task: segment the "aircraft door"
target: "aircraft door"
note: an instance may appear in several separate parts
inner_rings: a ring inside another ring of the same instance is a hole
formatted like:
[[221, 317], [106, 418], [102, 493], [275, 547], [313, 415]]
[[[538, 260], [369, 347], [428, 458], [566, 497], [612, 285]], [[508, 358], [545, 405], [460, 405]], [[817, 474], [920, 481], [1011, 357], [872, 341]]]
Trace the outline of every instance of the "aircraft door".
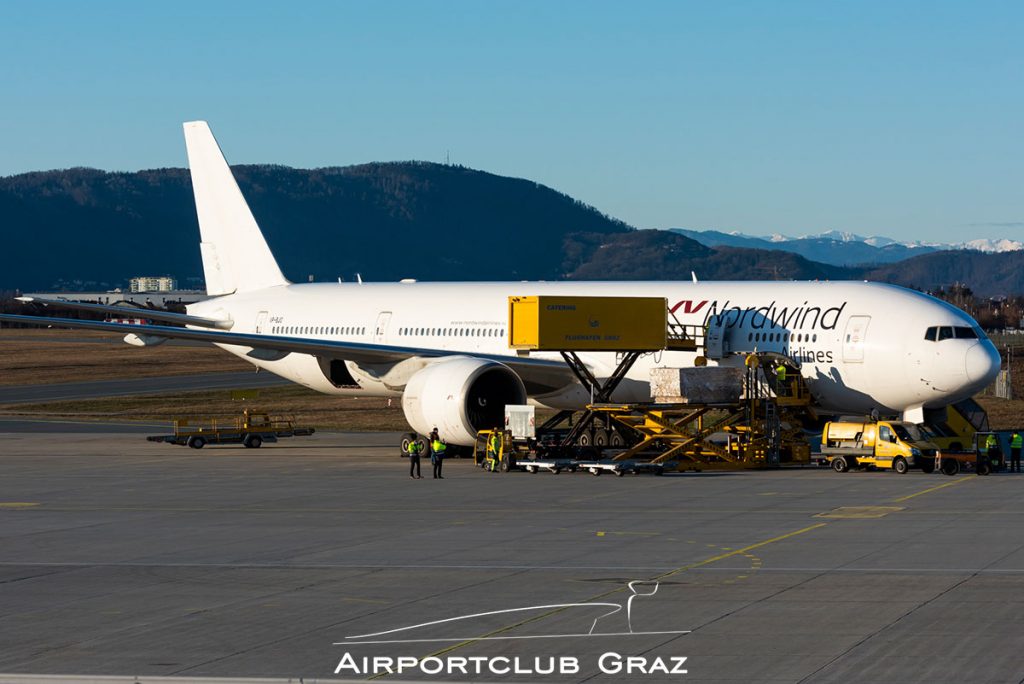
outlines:
[[847, 323], [844, 335], [842, 355], [845, 362], [863, 362], [864, 358], [864, 349], [866, 334], [870, 321], [870, 316], [851, 316]]
[[727, 351], [726, 348], [724, 318], [720, 316], [714, 316], [709, 319], [705, 333], [705, 355], [710, 359], [723, 359]]
[[268, 311], [260, 311], [258, 314], [255, 325], [255, 334], [263, 334], [265, 331], [266, 322], [268, 317]]
[[393, 313], [389, 311], [379, 313], [374, 331], [373, 342], [379, 344], [386, 344], [387, 330], [392, 314]]

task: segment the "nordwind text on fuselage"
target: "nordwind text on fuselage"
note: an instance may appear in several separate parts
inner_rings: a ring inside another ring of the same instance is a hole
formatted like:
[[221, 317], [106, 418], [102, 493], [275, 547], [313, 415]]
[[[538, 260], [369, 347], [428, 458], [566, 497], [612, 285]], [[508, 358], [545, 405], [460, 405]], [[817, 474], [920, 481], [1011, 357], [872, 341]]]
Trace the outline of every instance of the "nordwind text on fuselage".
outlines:
[[[670, 307], [672, 313], [687, 316], [697, 315], [704, 311], [702, 325], [707, 326], [711, 321], [727, 329], [776, 332], [801, 332], [828, 331], [836, 329], [847, 301], [833, 307], [810, 306], [807, 300], [800, 305], [780, 307], [773, 301], [767, 305], [742, 307], [727, 300], [721, 304], [716, 300], [680, 300]], [[812, 337], [808, 336], [802, 338], [790, 335], [779, 340], [785, 343], [790, 356], [801, 362], [830, 364], [834, 362], [833, 351], [809, 349], [802, 345], [812, 341], [817, 343], [817, 334]]]

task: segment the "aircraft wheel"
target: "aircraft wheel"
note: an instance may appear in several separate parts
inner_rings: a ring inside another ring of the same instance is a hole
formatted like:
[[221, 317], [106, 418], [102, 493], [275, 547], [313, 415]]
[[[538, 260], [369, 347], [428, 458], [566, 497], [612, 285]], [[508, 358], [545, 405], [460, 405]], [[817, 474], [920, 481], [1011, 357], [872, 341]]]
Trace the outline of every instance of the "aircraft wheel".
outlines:
[[901, 457], [896, 457], [892, 463], [892, 468], [896, 473], [901, 474], [906, 474], [909, 469], [909, 465], [905, 458]]
[[408, 448], [410, 443], [416, 441], [417, 437], [415, 433], [406, 433], [402, 436], [400, 445], [401, 449], [400, 457], [408, 457]]
[[606, 447], [609, 443], [609, 438], [607, 430], [598, 429], [594, 431], [593, 444], [597, 447]]
[[616, 448], [621, 448], [625, 446], [625, 440], [621, 433], [616, 431], [612, 431], [609, 437], [608, 442], [609, 446]]

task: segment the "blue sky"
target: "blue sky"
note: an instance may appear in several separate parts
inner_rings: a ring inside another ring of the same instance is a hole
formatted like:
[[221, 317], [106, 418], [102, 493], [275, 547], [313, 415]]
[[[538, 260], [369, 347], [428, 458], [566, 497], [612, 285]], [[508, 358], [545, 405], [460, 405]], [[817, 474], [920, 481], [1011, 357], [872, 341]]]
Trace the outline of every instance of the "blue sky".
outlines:
[[414, 159], [452, 162], [547, 184], [641, 228], [681, 227], [800, 234], [834, 229], [928, 241], [1024, 235], [1024, 2], [531, 2], [346, 2], [267, 4], [248, 2], [7, 2], [0, 3], [0, 175], [72, 166], [125, 170], [185, 165], [180, 122], [208, 119], [231, 163], [271, 162], [303, 167]]

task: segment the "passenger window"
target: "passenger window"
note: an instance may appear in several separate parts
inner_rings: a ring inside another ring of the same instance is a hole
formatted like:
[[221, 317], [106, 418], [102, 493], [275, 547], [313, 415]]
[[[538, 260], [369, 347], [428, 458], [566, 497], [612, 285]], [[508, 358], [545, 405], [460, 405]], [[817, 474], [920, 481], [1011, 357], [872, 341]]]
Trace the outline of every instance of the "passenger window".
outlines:
[[940, 327], [938, 333], [938, 340], [941, 341], [948, 339], [952, 339], [954, 335], [952, 327]]

